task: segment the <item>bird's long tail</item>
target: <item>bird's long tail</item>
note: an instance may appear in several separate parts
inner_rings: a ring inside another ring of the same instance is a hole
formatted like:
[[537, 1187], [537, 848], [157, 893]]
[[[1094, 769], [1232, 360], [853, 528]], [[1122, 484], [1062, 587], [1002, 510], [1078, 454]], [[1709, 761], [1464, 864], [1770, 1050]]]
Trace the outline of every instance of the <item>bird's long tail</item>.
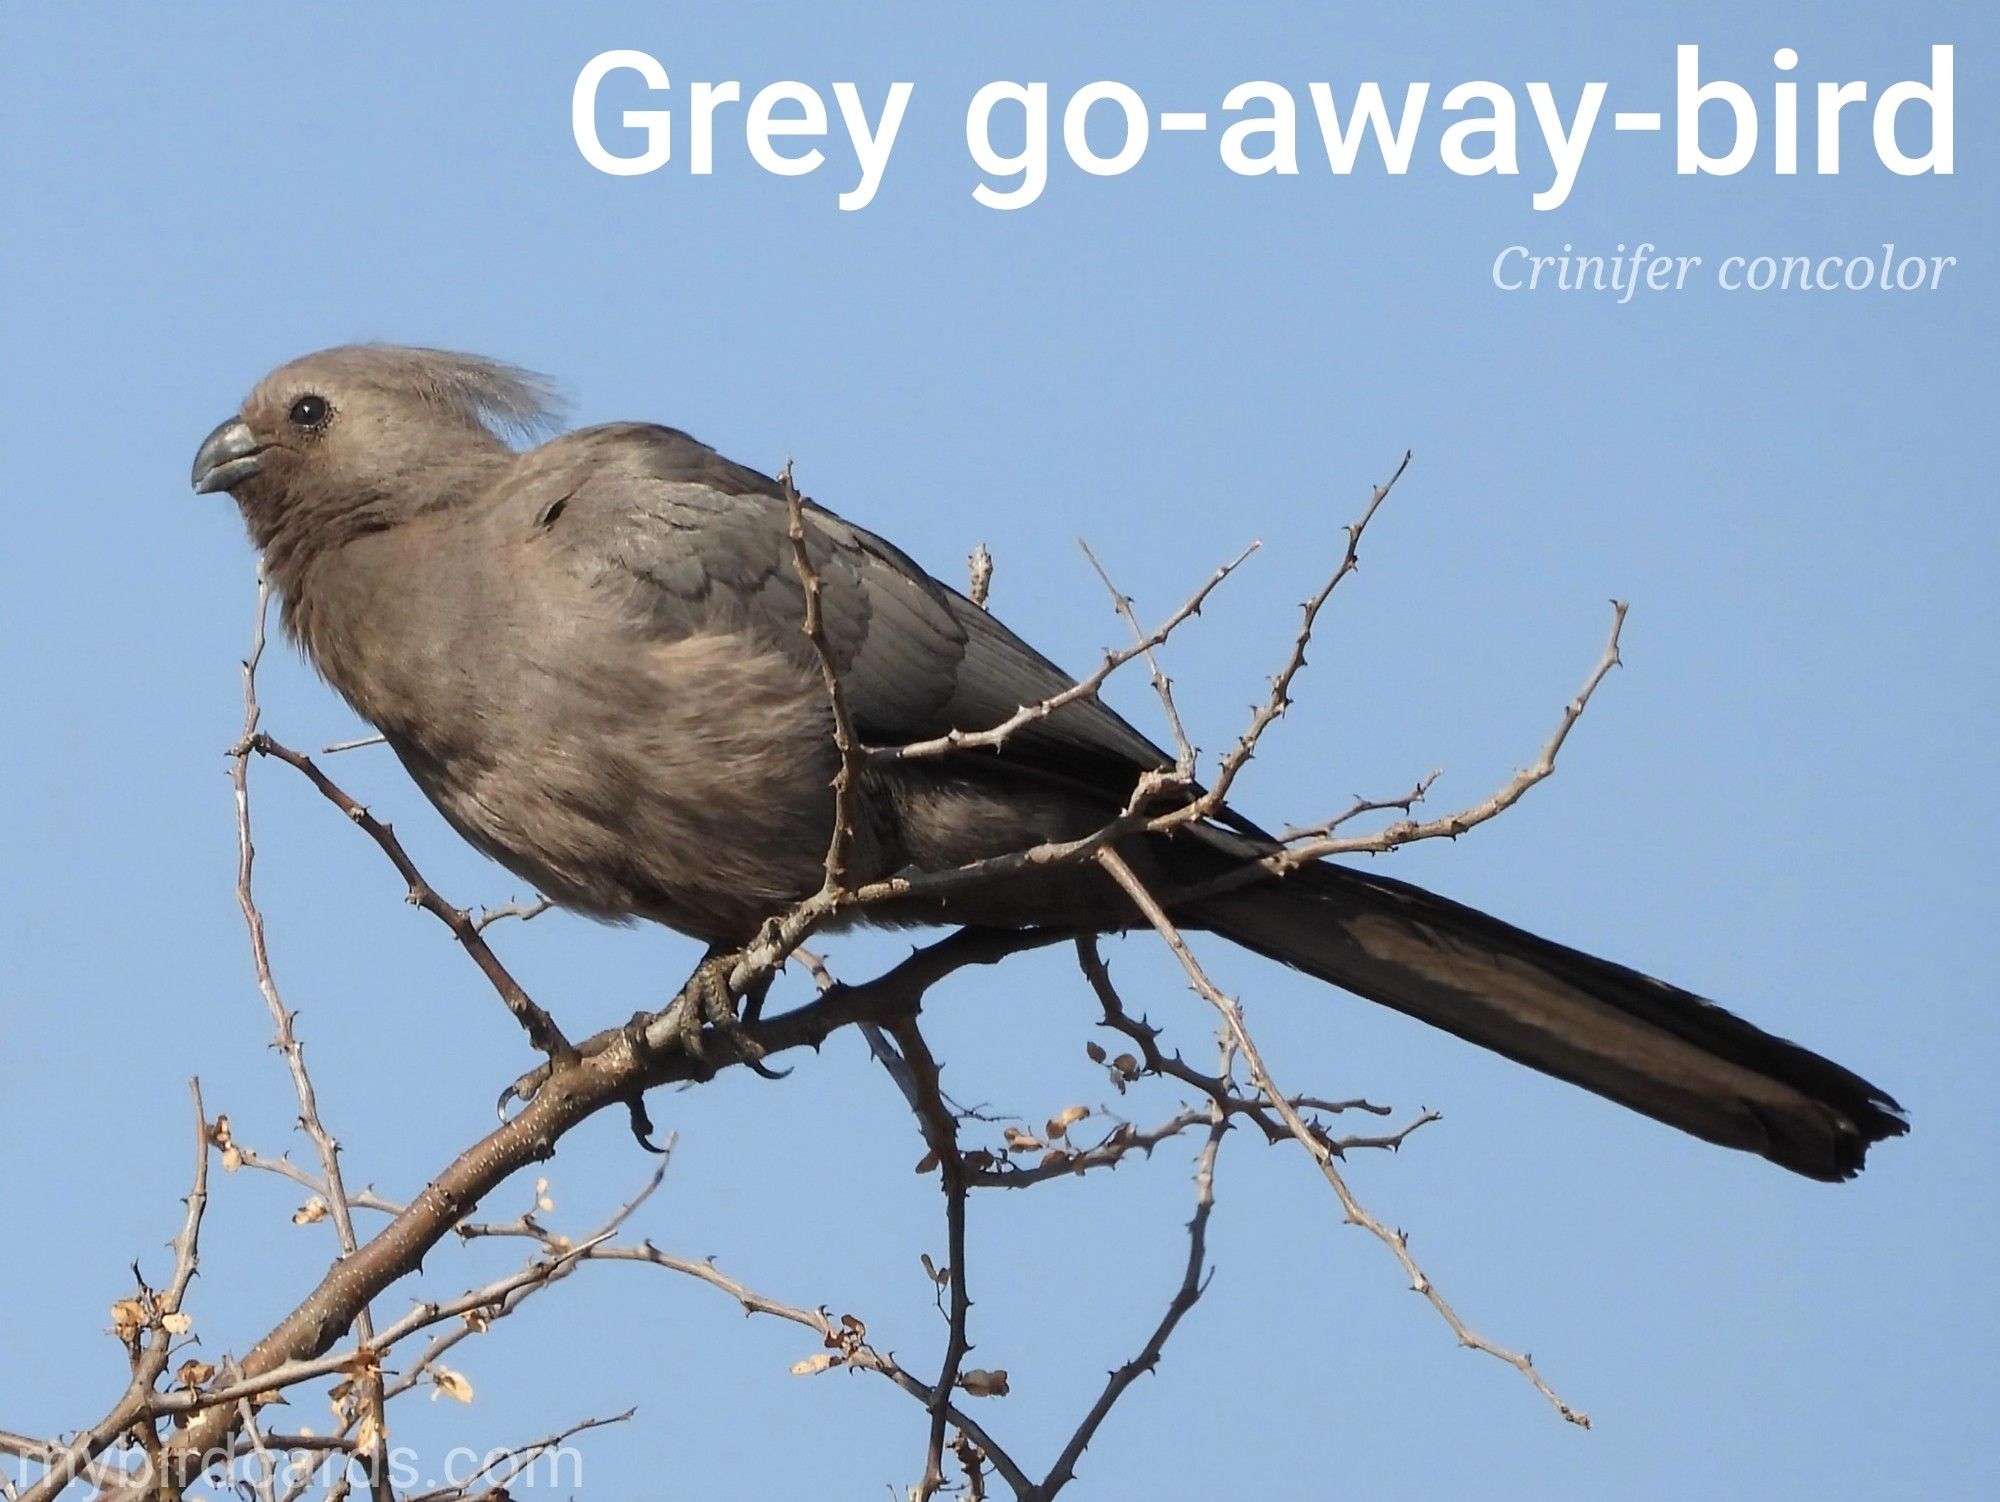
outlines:
[[1534, 935], [1410, 884], [1322, 863], [1177, 909], [1178, 917], [1289, 965], [1709, 1141], [1756, 1153], [1807, 1177], [1836, 1182], [1860, 1172], [1869, 1145], [1908, 1130], [1896, 1101], [1868, 1081], [1809, 1050], [1760, 1030], [1699, 996]]

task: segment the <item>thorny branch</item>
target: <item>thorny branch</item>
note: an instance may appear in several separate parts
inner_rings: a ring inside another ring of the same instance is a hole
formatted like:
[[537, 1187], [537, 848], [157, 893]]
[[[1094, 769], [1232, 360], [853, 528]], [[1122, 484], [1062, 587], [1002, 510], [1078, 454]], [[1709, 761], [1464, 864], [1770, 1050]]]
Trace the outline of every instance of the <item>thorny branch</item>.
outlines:
[[1590, 1427], [1589, 1416], [1562, 1401], [1535, 1369], [1530, 1358], [1498, 1346], [1468, 1328], [1410, 1255], [1406, 1232], [1388, 1230], [1359, 1203], [1334, 1163], [1336, 1155], [1320, 1134], [1312, 1129], [1274, 1083], [1249, 1032], [1239, 1003], [1216, 987], [1199, 964], [1170, 917], [1117, 853], [1108, 849], [1099, 853], [1099, 862], [1127, 893], [1181, 964], [1195, 990], [1219, 1012], [1229, 1038], [1241, 1052], [1255, 1085], [1268, 1098], [1292, 1135], [1312, 1157], [1339, 1200], [1346, 1218], [1382, 1240], [1394, 1253], [1415, 1290], [1422, 1293], [1444, 1319], [1461, 1344], [1485, 1352], [1516, 1367], [1563, 1418], [1582, 1427]]
[[824, 895], [836, 902], [846, 893], [848, 860], [857, 831], [861, 783], [868, 761], [843, 693], [838, 663], [826, 634], [822, 604], [823, 584], [809, 555], [804, 520], [804, 501], [794, 485], [789, 460], [778, 477], [788, 511], [788, 537], [805, 602], [802, 630], [811, 645], [827, 692], [832, 729], [831, 738], [839, 760], [834, 780], [834, 821], [824, 862]]
[[1238, 774], [1251, 758], [1267, 728], [1291, 706], [1290, 689], [1297, 675], [1305, 667], [1306, 655], [1320, 613], [1340, 584], [1358, 567], [1360, 543], [1368, 525], [1411, 463], [1412, 454], [1407, 450], [1391, 476], [1375, 488], [1362, 514], [1345, 529], [1347, 542], [1341, 561], [1316, 594], [1302, 606], [1302, 619], [1289, 657], [1271, 682], [1270, 696], [1253, 712], [1252, 719], [1233, 747], [1223, 756], [1213, 786], [1198, 804], [1204, 817], [1221, 805]]
[[1172, 692], [1172, 681], [1160, 667], [1154, 644], [1150, 644], [1135, 612], [1132, 599], [1120, 591], [1087, 543], [1079, 538], [1079, 545], [1099, 578], [1112, 598], [1115, 610], [1126, 623], [1147, 666], [1150, 679], [1169, 726], [1176, 750], [1176, 775], [1182, 780], [1191, 782], [1194, 776], [1197, 751], [1187, 733]]
[[[230, 754], [238, 849], [236, 896], [249, 936], [258, 988], [272, 1019], [278, 1048], [286, 1062], [300, 1109], [299, 1120], [318, 1154], [326, 1197], [343, 1256], [353, 1255], [358, 1246], [339, 1161], [339, 1146], [325, 1127], [289, 1009], [284, 1005], [271, 968], [264, 922], [253, 893], [255, 850], [251, 829], [248, 781], [248, 757], [260, 739], [261, 710], [255, 691], [255, 676], [265, 648], [270, 586], [260, 570], [252, 645], [243, 667], [245, 713], [241, 737]], [[370, 1377], [363, 1382], [364, 1403], [367, 1408], [375, 1502], [388, 1502], [380, 1377]], [[374, 1344], [373, 1316], [365, 1303], [354, 1320], [357, 1337], [365, 1347]]]
[[1253, 543], [1210, 575], [1191, 597], [1154, 630], [1139, 638], [1132, 646], [1106, 652], [1095, 669], [1065, 689], [1036, 704], [1023, 706], [998, 724], [982, 731], [952, 731], [941, 736], [896, 747], [868, 748], [869, 759], [880, 762], [933, 758], [967, 750], [997, 748], [1025, 727], [1046, 718], [1070, 704], [1093, 697], [1118, 668], [1164, 644], [1174, 631], [1201, 611], [1209, 596], [1253, 554], [1260, 545]]
[[43, 1479], [23, 1492], [23, 1502], [44, 1502], [55, 1497], [121, 1438], [134, 1430], [149, 1454], [157, 1453], [161, 1440], [152, 1425], [155, 1388], [167, 1369], [177, 1335], [189, 1326], [182, 1306], [199, 1263], [199, 1237], [208, 1197], [209, 1137], [200, 1087], [197, 1081], [189, 1081], [196, 1126], [196, 1160], [182, 1226], [172, 1245], [175, 1263], [166, 1288], [156, 1291], [139, 1279], [136, 1296], [114, 1306], [114, 1330], [125, 1345], [133, 1372], [129, 1385], [107, 1414], [69, 1446], [50, 1453]]
[[[1031, 1495], [1036, 1502], [1053, 1497], [1073, 1478], [1076, 1464], [1117, 1401], [1138, 1377], [1156, 1368], [1168, 1338], [1207, 1288], [1206, 1233], [1213, 1206], [1213, 1176], [1220, 1145], [1230, 1123], [1221, 1107], [1212, 1101], [1208, 1109], [1209, 1130], [1195, 1165], [1196, 1207], [1188, 1226], [1188, 1251], [1182, 1280], [1140, 1353], [1111, 1373], [1103, 1391], [1082, 1420], [1040, 1486]], [[1224, 1045], [1220, 1074], [1226, 1077], [1230, 1071], [1230, 1046]]]
[[407, 884], [407, 901], [438, 918], [473, 959], [536, 1048], [556, 1059], [572, 1056], [575, 1050], [549, 1014], [535, 1002], [490, 949], [481, 932], [492, 919], [475, 920], [471, 913], [446, 901], [425, 879], [396, 836], [392, 826], [380, 820], [336, 784], [308, 756], [284, 745], [252, 725], [235, 754], [239, 765], [249, 751], [285, 762], [303, 774], [316, 790], [358, 826], [381, 848]]
[[[754, 1313], [787, 1320], [817, 1333], [825, 1350], [799, 1370], [844, 1366], [882, 1375], [923, 1404], [930, 1418], [920, 1499], [944, 1490], [946, 1452], [958, 1463], [966, 1496], [981, 1497], [990, 1471], [1022, 1498], [1053, 1499], [1120, 1398], [1160, 1354], [1203, 1288], [1215, 1153], [1229, 1124], [1247, 1120], [1270, 1142], [1298, 1142], [1314, 1160], [1350, 1219], [1384, 1242], [1461, 1342], [1513, 1364], [1568, 1420], [1589, 1422], [1559, 1399], [1528, 1360], [1471, 1332], [1410, 1256], [1407, 1240], [1361, 1207], [1335, 1164], [1352, 1149], [1394, 1149], [1437, 1115], [1427, 1110], [1394, 1132], [1336, 1136], [1322, 1118], [1347, 1110], [1387, 1114], [1369, 1102], [1280, 1093], [1235, 1000], [1213, 985], [1162, 905], [1119, 854], [1120, 842], [1210, 817], [1284, 710], [1324, 605], [1357, 565], [1362, 534], [1410, 462], [1408, 454], [1351, 525], [1339, 565], [1305, 605], [1291, 651], [1206, 791], [1193, 782], [1196, 753], [1155, 652], [1255, 550], [1225, 563], [1151, 633], [1093, 559], [1134, 639], [1075, 684], [988, 727], [898, 747], [864, 746], [847, 711], [789, 465], [782, 477], [809, 638], [827, 689], [839, 768], [823, 888], [781, 916], [723, 968], [732, 997], [758, 989], [838, 910], [914, 895], [938, 894], [1026, 871], [1092, 861], [1119, 884], [1220, 1018], [1223, 1065], [1211, 1076], [1160, 1048], [1159, 1030], [1120, 1000], [1091, 934], [964, 930], [924, 947], [874, 979], [845, 985], [810, 955], [819, 996], [780, 1015], [713, 1031], [698, 1054], [684, 1046], [678, 1017], [695, 1004], [699, 974], [660, 1012], [575, 1048], [510, 975], [481, 936], [492, 922], [546, 911], [546, 900], [471, 913], [446, 902], [423, 878], [391, 829], [333, 783], [315, 763], [261, 731], [255, 691], [266, 591], [245, 673], [246, 724], [231, 754], [240, 841], [239, 891], [259, 979], [321, 1168], [262, 1158], [229, 1139], [227, 1118], [201, 1122], [201, 1159], [168, 1290], [142, 1290], [132, 1334], [133, 1383], [105, 1417], [67, 1446], [0, 1432], [0, 1450], [46, 1464], [22, 1502], [48, 1502], [78, 1475], [127, 1502], [151, 1491], [99, 1458], [128, 1438], [146, 1450], [151, 1476], [186, 1479], [189, 1460], [223, 1452], [266, 1461], [264, 1502], [291, 1502], [268, 1490], [273, 1449], [379, 1454], [381, 1404], [427, 1381], [446, 1389], [445, 1353], [587, 1261], [644, 1263], [709, 1284]], [[948, 1267], [931, 1272], [948, 1296], [946, 1345], [937, 1381], [927, 1384], [869, 1341], [861, 1320], [769, 1299], [704, 1263], [617, 1239], [619, 1228], [661, 1181], [656, 1177], [595, 1233], [576, 1242], [548, 1231], [533, 1210], [508, 1223], [474, 1224], [467, 1217], [507, 1177], [541, 1159], [581, 1120], [664, 1083], [695, 1080], [823, 1039], [848, 1026], [862, 1027], [914, 1109], [946, 1195]], [[375, 842], [403, 878], [411, 901], [442, 920], [550, 1060], [511, 1090], [522, 1109], [453, 1160], [408, 1204], [344, 1188], [336, 1144], [321, 1122], [301, 1048], [269, 970], [261, 917], [252, 898], [247, 773], [252, 752], [288, 763]], [[960, 1399], [1005, 1393], [1006, 1373], [967, 1371], [972, 1303], [966, 1291], [966, 1212], [972, 1188], [1023, 1188], [1109, 1166], [1204, 1126], [1182, 1281], [1138, 1355], [1116, 1371], [1038, 1483]], [[1177, 745], [1175, 766], [1146, 778], [1125, 810], [1091, 835], [953, 869], [849, 884], [859, 786], [869, 764], [997, 747], [1023, 728], [1097, 692], [1118, 667], [1144, 657]], [[1077, 1105], [1052, 1116], [1043, 1135], [1010, 1127], [998, 1150], [961, 1146], [961, 1122], [916, 1019], [926, 993], [960, 969], [1069, 939], [1110, 1028], [1134, 1044], [1113, 1060], [1091, 1045], [1120, 1094], [1141, 1077], [1176, 1080], [1197, 1098], [1147, 1129], [1122, 1120], [1088, 1143], [1072, 1132], [1093, 1110]], [[194, 1259], [211, 1147], [311, 1188], [335, 1223], [344, 1255], [318, 1287], [240, 1357], [159, 1389]], [[1409, 817], [1431, 788], [1435, 772], [1398, 799], [1358, 799], [1341, 815], [1285, 831], [1278, 850], [1230, 880], [1265, 880], [1325, 855], [1382, 852], [1419, 839], [1452, 837], [1500, 814], [1551, 772], [1567, 736], [1617, 657], [1625, 607], [1617, 601], [1606, 651], [1535, 762], [1478, 804], [1436, 820]], [[522, 1270], [454, 1299], [425, 1302], [377, 1330], [367, 1308], [455, 1230], [462, 1236], [527, 1236], [539, 1251]], [[257, 1401], [298, 1382], [341, 1374], [359, 1382], [362, 1398], [333, 1437], [266, 1434], [257, 1423]], [[431, 1336], [412, 1365], [387, 1378], [384, 1355], [423, 1332]], [[983, 548], [971, 560], [972, 598], [982, 605], [992, 566]], [[1342, 833], [1354, 819], [1392, 811], [1406, 817], [1370, 834]], [[525, 1456], [608, 1420], [589, 1420], [512, 1452]], [[358, 1208], [389, 1217], [366, 1241], [352, 1229]], [[1153, 797], [1163, 786], [1181, 793], [1165, 807]], [[490, 1471], [496, 1497], [513, 1472]]]
[[947, 1265], [942, 1274], [949, 1286], [948, 1341], [941, 1371], [930, 1401], [931, 1428], [923, 1475], [916, 1491], [917, 1502], [927, 1502], [943, 1484], [943, 1463], [950, 1396], [960, 1383], [964, 1359], [971, 1349], [968, 1328], [971, 1305], [968, 1289], [966, 1229], [969, 1186], [965, 1160], [958, 1146], [957, 1118], [943, 1096], [939, 1066], [912, 1017], [896, 1021], [889, 1028], [915, 1083], [917, 1113], [932, 1156], [936, 1158], [946, 1203]]

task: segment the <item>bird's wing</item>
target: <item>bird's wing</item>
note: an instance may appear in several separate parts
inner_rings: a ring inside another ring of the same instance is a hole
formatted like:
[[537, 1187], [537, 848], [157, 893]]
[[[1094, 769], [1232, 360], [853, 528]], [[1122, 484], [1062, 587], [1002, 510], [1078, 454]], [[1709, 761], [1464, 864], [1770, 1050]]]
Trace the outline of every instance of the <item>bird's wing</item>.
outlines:
[[[813, 649], [803, 633], [804, 597], [788, 535], [787, 507], [778, 481], [727, 459], [675, 429], [622, 423], [579, 431], [527, 455], [522, 481], [551, 540], [569, 549], [596, 586], [626, 593], [641, 627], [669, 639], [717, 627], [746, 631], [806, 665], [814, 665]], [[959, 730], [985, 730], [1069, 687], [1074, 679], [985, 611], [935, 579], [894, 545], [809, 502], [805, 511], [808, 555], [821, 580], [824, 628], [858, 732], [871, 745], [894, 746]], [[1092, 695], [1010, 735], [1001, 757], [1124, 795], [1140, 771], [1170, 764], [1171, 758]]]

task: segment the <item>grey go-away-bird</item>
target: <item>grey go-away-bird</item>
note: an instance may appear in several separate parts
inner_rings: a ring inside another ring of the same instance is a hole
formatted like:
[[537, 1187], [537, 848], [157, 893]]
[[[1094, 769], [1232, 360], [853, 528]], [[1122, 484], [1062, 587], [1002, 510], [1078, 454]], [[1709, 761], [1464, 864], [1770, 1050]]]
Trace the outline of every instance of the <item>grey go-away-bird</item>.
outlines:
[[[506, 440], [547, 421], [547, 389], [536, 377], [488, 359], [413, 348], [350, 346], [308, 355], [271, 373], [199, 447], [194, 489], [231, 492], [282, 600], [284, 625], [328, 682], [382, 734], [424, 792], [464, 837], [561, 905], [602, 918], [649, 918], [722, 948], [820, 888], [833, 818], [837, 745], [778, 483], [671, 428], [630, 421], [583, 429], [519, 452]], [[1131, 838], [1119, 851], [1185, 927], [1208, 931], [1693, 1134], [1826, 1181], [1855, 1175], [1869, 1145], [1907, 1130], [1896, 1101], [1858, 1075], [1673, 986], [1547, 940], [1409, 884], [1324, 862], [1208, 896], [1182, 897], [1273, 850], [1245, 821]], [[808, 554], [823, 583], [824, 629], [858, 735], [876, 747], [991, 727], [1061, 692], [1073, 680], [1006, 627], [882, 539], [815, 505], [807, 509]], [[914, 868], [928, 872], [1095, 831], [1122, 810], [1140, 778], [1173, 760], [1094, 696], [1023, 726], [999, 747], [872, 765], [861, 786], [849, 874], [856, 883]], [[866, 908], [864, 922], [1125, 928], [1141, 920], [1107, 874], [1082, 863], [919, 903]]]

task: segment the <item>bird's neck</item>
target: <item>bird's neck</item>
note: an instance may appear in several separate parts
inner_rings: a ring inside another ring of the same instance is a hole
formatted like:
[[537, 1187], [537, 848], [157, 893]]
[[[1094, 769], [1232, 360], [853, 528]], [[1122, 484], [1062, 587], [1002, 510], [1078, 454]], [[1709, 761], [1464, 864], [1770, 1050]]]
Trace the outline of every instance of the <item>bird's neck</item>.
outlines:
[[262, 554], [265, 572], [285, 603], [288, 622], [292, 612], [309, 608], [316, 573], [361, 539], [390, 531], [436, 512], [474, 505], [514, 460], [513, 451], [483, 432], [443, 453], [433, 444], [423, 464], [384, 467], [380, 473], [346, 479], [337, 489], [295, 488], [280, 497], [244, 505], [243, 512], [252, 540]]
[[347, 649], [358, 633], [392, 626], [386, 618], [429, 589], [424, 569], [452, 562], [435, 554], [450, 543], [435, 536], [426, 544], [402, 545], [417, 533], [449, 525], [450, 517], [476, 507], [515, 456], [497, 441], [488, 446], [470, 446], [442, 461], [368, 485], [349, 485], [339, 497], [318, 498], [295, 494], [274, 515], [246, 517], [262, 554], [265, 573], [280, 598], [282, 627], [335, 686], [348, 694]]

